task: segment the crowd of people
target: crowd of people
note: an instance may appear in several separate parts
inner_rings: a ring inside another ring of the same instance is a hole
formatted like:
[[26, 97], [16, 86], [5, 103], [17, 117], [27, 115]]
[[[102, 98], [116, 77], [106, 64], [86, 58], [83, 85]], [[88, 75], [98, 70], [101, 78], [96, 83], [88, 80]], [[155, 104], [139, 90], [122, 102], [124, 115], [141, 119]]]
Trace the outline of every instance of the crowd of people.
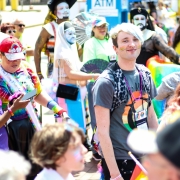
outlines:
[[[180, 152], [179, 130], [180, 124], [180, 75], [178, 71], [180, 60], [179, 37], [180, 25], [173, 36], [173, 42], [171, 47], [168, 33], [163, 29], [162, 24], [169, 28], [166, 10], [163, 0], [158, 2], [157, 9], [153, 2], [148, 3], [149, 11], [137, 2], [130, 11], [130, 22], [118, 24], [111, 29], [107, 29], [111, 22], [107, 22], [105, 17], [95, 16], [91, 19], [91, 37], [83, 45], [79, 44], [76, 38], [76, 30], [69, 18], [70, 9], [75, 2], [64, 0], [50, 0], [48, 3], [49, 11], [45, 19], [44, 24], [33, 49], [27, 46], [23, 39], [25, 24], [21, 19], [16, 19], [12, 22], [3, 22], [0, 27], [0, 99], [1, 103], [0, 128], [0, 161], [3, 157], [4, 162], [0, 166], [0, 179], [7, 180], [48, 180], [52, 179], [63, 180], [73, 180], [72, 171], [83, 171], [86, 151], [92, 151], [92, 158], [100, 163], [101, 169], [101, 180], [130, 180], [137, 166], [137, 160], [140, 168], [149, 180], [178, 180], [180, 176], [179, 164]], [[157, 64], [161, 58], [160, 66], [173, 64], [178, 67], [176, 71], [170, 70], [168, 75], [162, 78], [161, 84], [157, 87], [151, 74], [151, 69], [147, 69], [151, 59], [158, 57]], [[53, 112], [56, 122], [42, 127], [35, 104], [46, 107]], [[48, 56], [47, 79], [53, 82], [53, 87], [49, 87], [47, 92], [41, 83], [46, 80], [41, 70], [41, 54], [42, 50]], [[87, 134], [87, 119], [89, 113], [93, 136], [88, 139]], [[34, 60], [36, 71], [32, 69], [29, 63], [29, 56], [34, 56]], [[159, 107], [162, 113], [158, 115], [155, 109], [155, 102], [163, 102]], [[49, 91], [53, 91], [55, 98], [50, 95]], [[128, 154], [129, 150], [133, 154], [134, 158]], [[87, 103], [89, 108], [87, 112]]]

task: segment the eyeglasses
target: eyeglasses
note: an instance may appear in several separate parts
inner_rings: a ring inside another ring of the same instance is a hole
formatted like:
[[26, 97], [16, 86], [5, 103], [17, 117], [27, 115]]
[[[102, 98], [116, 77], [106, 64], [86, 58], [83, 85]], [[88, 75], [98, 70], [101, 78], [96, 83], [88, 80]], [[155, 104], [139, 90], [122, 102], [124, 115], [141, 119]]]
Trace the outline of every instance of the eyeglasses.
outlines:
[[23, 27], [25, 27], [25, 24], [14, 24], [17, 25], [22, 28]]
[[11, 34], [12, 33], [16, 33], [16, 30], [8, 30], [7, 33]]
[[100, 30], [100, 29], [104, 29], [108, 27], [106, 24], [105, 25], [97, 26], [95, 26], [96, 28]]

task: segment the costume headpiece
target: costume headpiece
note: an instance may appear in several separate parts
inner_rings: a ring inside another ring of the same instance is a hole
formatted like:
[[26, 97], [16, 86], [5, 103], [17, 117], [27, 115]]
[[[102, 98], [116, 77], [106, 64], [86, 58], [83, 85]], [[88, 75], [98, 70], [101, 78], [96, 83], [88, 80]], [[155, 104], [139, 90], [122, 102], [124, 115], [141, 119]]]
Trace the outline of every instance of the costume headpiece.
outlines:
[[150, 30], [153, 30], [154, 32], [154, 27], [151, 20], [149, 15], [147, 11], [146, 10], [146, 9], [139, 7], [135, 9], [132, 9], [130, 12], [130, 20], [132, 24], [133, 17], [136, 15], [144, 15], [146, 17], [147, 21], [147, 27], [146, 28]]
[[148, 13], [144, 8], [139, 7], [136, 9], [132, 9], [130, 12], [130, 19], [132, 20], [135, 15], [141, 14], [145, 16], [147, 19]]
[[73, 6], [76, 1], [77, 0], [49, 0], [47, 3], [48, 6], [51, 12], [54, 14], [55, 6], [62, 2], [66, 2], [69, 6], [69, 9]]

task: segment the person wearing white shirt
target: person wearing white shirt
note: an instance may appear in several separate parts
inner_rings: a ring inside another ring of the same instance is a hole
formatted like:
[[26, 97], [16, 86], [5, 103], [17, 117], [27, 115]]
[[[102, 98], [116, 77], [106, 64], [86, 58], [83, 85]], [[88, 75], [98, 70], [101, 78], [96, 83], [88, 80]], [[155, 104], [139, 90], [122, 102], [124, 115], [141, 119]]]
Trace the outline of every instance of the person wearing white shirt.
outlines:
[[82, 130], [78, 128], [75, 122], [69, 119], [68, 122], [49, 124], [44, 126], [41, 131], [36, 132], [32, 140], [30, 150], [31, 158], [33, 162], [38, 164], [43, 167], [43, 170], [36, 176], [35, 180], [75, 180], [71, 173], [73, 171], [78, 171], [83, 170], [84, 166], [84, 156], [87, 150], [82, 143], [83, 143], [85, 137]]

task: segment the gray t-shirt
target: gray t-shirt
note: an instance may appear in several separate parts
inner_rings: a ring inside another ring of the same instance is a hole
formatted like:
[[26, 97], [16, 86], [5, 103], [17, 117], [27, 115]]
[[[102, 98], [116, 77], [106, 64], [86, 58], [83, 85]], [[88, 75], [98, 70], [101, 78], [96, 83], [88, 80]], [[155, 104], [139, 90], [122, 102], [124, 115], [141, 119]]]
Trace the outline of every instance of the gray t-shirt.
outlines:
[[[110, 121], [110, 137], [112, 142], [116, 160], [117, 159], [131, 159], [129, 155], [128, 156], [128, 151], [131, 151], [137, 156], [140, 156], [134, 152], [130, 149], [126, 142], [128, 134], [132, 130], [129, 125], [130, 121], [134, 123], [134, 119], [132, 113], [132, 109], [137, 112], [147, 108], [149, 103], [145, 100], [140, 99], [134, 103], [134, 107], [132, 104], [132, 95], [131, 97], [129, 92], [129, 96], [128, 101], [129, 102], [121, 104], [119, 107], [114, 110], [111, 116]], [[94, 106], [98, 105], [106, 108], [111, 109], [112, 103], [113, 101], [114, 87], [111, 81], [110, 80], [103, 77], [99, 77], [93, 88], [93, 96]], [[137, 70], [133, 70], [135, 71], [123, 71], [123, 73], [127, 80], [131, 90], [134, 98], [133, 99], [140, 96], [140, 87], [139, 74]], [[156, 89], [152, 79], [151, 77], [150, 82], [150, 88], [151, 90], [149, 95], [146, 92], [142, 82], [143, 95], [142, 95], [144, 99], [148, 99], [148, 95], [149, 97], [150, 96], [152, 100], [156, 95]]]

